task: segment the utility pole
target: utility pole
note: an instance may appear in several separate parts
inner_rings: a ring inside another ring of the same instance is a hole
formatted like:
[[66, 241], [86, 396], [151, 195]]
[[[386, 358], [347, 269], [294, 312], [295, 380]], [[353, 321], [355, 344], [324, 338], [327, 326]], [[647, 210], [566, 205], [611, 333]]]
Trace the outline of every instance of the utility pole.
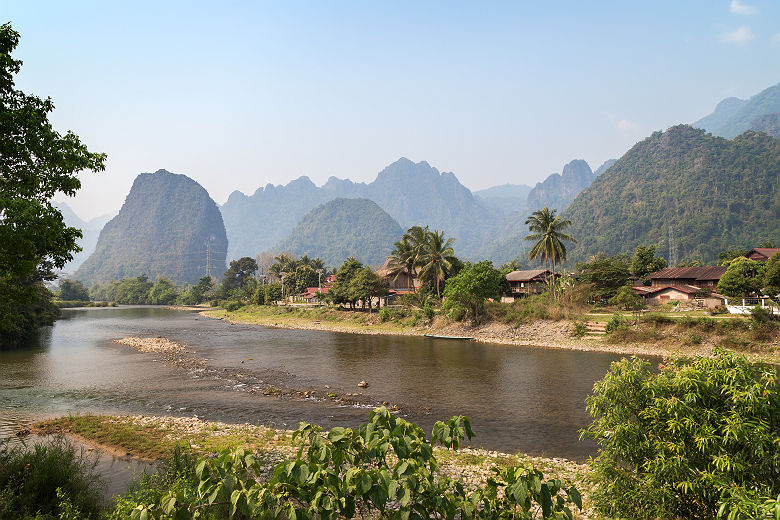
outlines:
[[211, 276], [211, 261], [210, 242], [212, 241], [208, 240], [206, 244], [206, 276]]
[[677, 264], [677, 251], [675, 242], [674, 233], [672, 225], [668, 225], [668, 230], [669, 255], [669, 263], [670, 267], [675, 267]]

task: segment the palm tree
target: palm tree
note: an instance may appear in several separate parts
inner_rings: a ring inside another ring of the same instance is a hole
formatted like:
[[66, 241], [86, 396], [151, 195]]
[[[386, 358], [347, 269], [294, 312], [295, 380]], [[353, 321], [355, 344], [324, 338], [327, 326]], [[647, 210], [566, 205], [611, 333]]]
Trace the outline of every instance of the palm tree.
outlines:
[[437, 297], [441, 296], [440, 286], [452, 266], [452, 263], [455, 259], [452, 244], [456, 239], [450, 238], [445, 241], [443, 231], [434, 230], [427, 232], [426, 247], [422, 256], [419, 260], [421, 266], [420, 275], [423, 276], [431, 275], [436, 285]]
[[533, 260], [542, 257], [546, 266], [551, 266], [554, 276], [556, 264], [562, 263], [566, 260], [567, 252], [564, 241], [576, 243], [574, 238], [561, 231], [571, 225], [571, 221], [562, 219], [556, 215], [557, 210], [545, 208], [535, 211], [525, 222], [531, 232], [525, 239], [536, 241], [529, 254], [529, 259]]
[[408, 273], [413, 292], [414, 291], [413, 274], [415, 269], [416, 255], [415, 249], [409, 239], [404, 235], [401, 240], [394, 244], [395, 249], [389, 257], [388, 265], [390, 273], [394, 275], [394, 280], [398, 278], [404, 272]]

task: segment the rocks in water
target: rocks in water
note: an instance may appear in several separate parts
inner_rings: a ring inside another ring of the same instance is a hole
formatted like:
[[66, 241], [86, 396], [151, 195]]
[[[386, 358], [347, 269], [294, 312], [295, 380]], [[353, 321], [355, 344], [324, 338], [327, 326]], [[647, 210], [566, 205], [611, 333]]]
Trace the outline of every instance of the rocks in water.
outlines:
[[365, 380], [361, 380], [357, 385], [358, 387], [363, 388], [367, 388], [369, 385]]

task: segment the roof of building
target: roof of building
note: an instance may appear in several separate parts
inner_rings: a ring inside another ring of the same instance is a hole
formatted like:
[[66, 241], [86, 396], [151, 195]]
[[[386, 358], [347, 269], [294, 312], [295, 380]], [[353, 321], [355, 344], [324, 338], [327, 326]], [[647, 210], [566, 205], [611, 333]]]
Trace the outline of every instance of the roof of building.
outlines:
[[728, 266], [703, 266], [699, 267], [666, 268], [648, 275], [648, 279], [679, 279], [702, 280], [719, 280], [727, 270]]
[[552, 273], [548, 270], [544, 269], [536, 269], [532, 270], [524, 270], [512, 271], [505, 276], [508, 281], [523, 282], [531, 281], [540, 277], [544, 278], [550, 275]]
[[682, 284], [680, 285], [669, 285], [653, 287], [632, 287], [638, 294], [645, 295], [649, 295], [654, 294], [665, 291], [670, 289], [679, 291], [688, 294], [694, 294], [698, 292], [700, 288], [694, 286]]
[[751, 254], [756, 253], [767, 258], [771, 258], [776, 253], [780, 252], [780, 248], [752, 248], [746, 255], [748, 258]]
[[[382, 266], [374, 273], [381, 277], [395, 276], [398, 272], [391, 265], [391, 257], [387, 257]], [[402, 271], [403, 273], [408, 274], [408, 270], [405, 266]]]

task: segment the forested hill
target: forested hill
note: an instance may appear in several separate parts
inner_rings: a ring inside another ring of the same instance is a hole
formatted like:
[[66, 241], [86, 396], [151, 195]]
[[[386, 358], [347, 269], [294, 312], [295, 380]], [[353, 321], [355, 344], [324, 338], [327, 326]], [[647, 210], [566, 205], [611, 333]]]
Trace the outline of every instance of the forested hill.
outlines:
[[459, 254], [478, 256], [499, 213], [482, 204], [461, 184], [453, 173], [441, 172], [424, 161], [415, 163], [404, 157], [383, 169], [372, 183], [357, 183], [332, 177], [319, 188], [307, 177], [302, 177], [284, 186], [267, 185], [250, 196], [235, 191], [221, 209], [227, 231], [230, 247], [228, 257], [252, 256], [274, 247], [289, 234], [304, 215], [316, 206], [337, 198], [365, 198], [373, 201], [392, 216], [405, 229], [413, 225], [426, 224], [433, 228], [445, 230], [448, 235], [458, 238]]
[[392, 251], [394, 243], [400, 239], [403, 231], [399, 224], [386, 212], [371, 200], [360, 198], [356, 199], [336, 198], [312, 210], [304, 216], [289, 236], [275, 248], [275, 252], [289, 251], [299, 256], [304, 255], [322, 258], [327, 266], [336, 267], [341, 265], [348, 257], [352, 256], [369, 265], [379, 266]]
[[731, 140], [713, 136], [703, 130], [681, 125], [652, 135], [634, 146], [575, 199], [563, 214], [574, 223], [569, 231], [579, 242], [570, 249], [569, 259], [578, 261], [598, 252], [610, 254], [631, 253], [637, 245], [658, 245], [663, 252], [668, 250], [668, 227], [672, 228], [680, 261], [688, 258], [712, 263], [720, 250], [754, 246], [766, 240], [780, 243], [780, 141], [763, 134], [750, 131]]
[[220, 277], [226, 269], [225, 258], [227, 239], [219, 209], [203, 187], [189, 177], [159, 170], [154, 173], [143, 173], [137, 177], [118, 215], [106, 224], [100, 234], [95, 251], [74, 274], [75, 278], [88, 284], [106, 282], [145, 274], [152, 280], [159, 276], [166, 277], [177, 283], [195, 283], [206, 274], [207, 263], [212, 275]]
[[695, 127], [704, 129], [715, 135], [728, 138], [732, 138], [748, 130], [756, 119], [766, 115], [780, 112], [780, 84], [768, 88], [746, 100], [735, 98], [728, 98], [720, 102], [713, 113], [693, 123]]

